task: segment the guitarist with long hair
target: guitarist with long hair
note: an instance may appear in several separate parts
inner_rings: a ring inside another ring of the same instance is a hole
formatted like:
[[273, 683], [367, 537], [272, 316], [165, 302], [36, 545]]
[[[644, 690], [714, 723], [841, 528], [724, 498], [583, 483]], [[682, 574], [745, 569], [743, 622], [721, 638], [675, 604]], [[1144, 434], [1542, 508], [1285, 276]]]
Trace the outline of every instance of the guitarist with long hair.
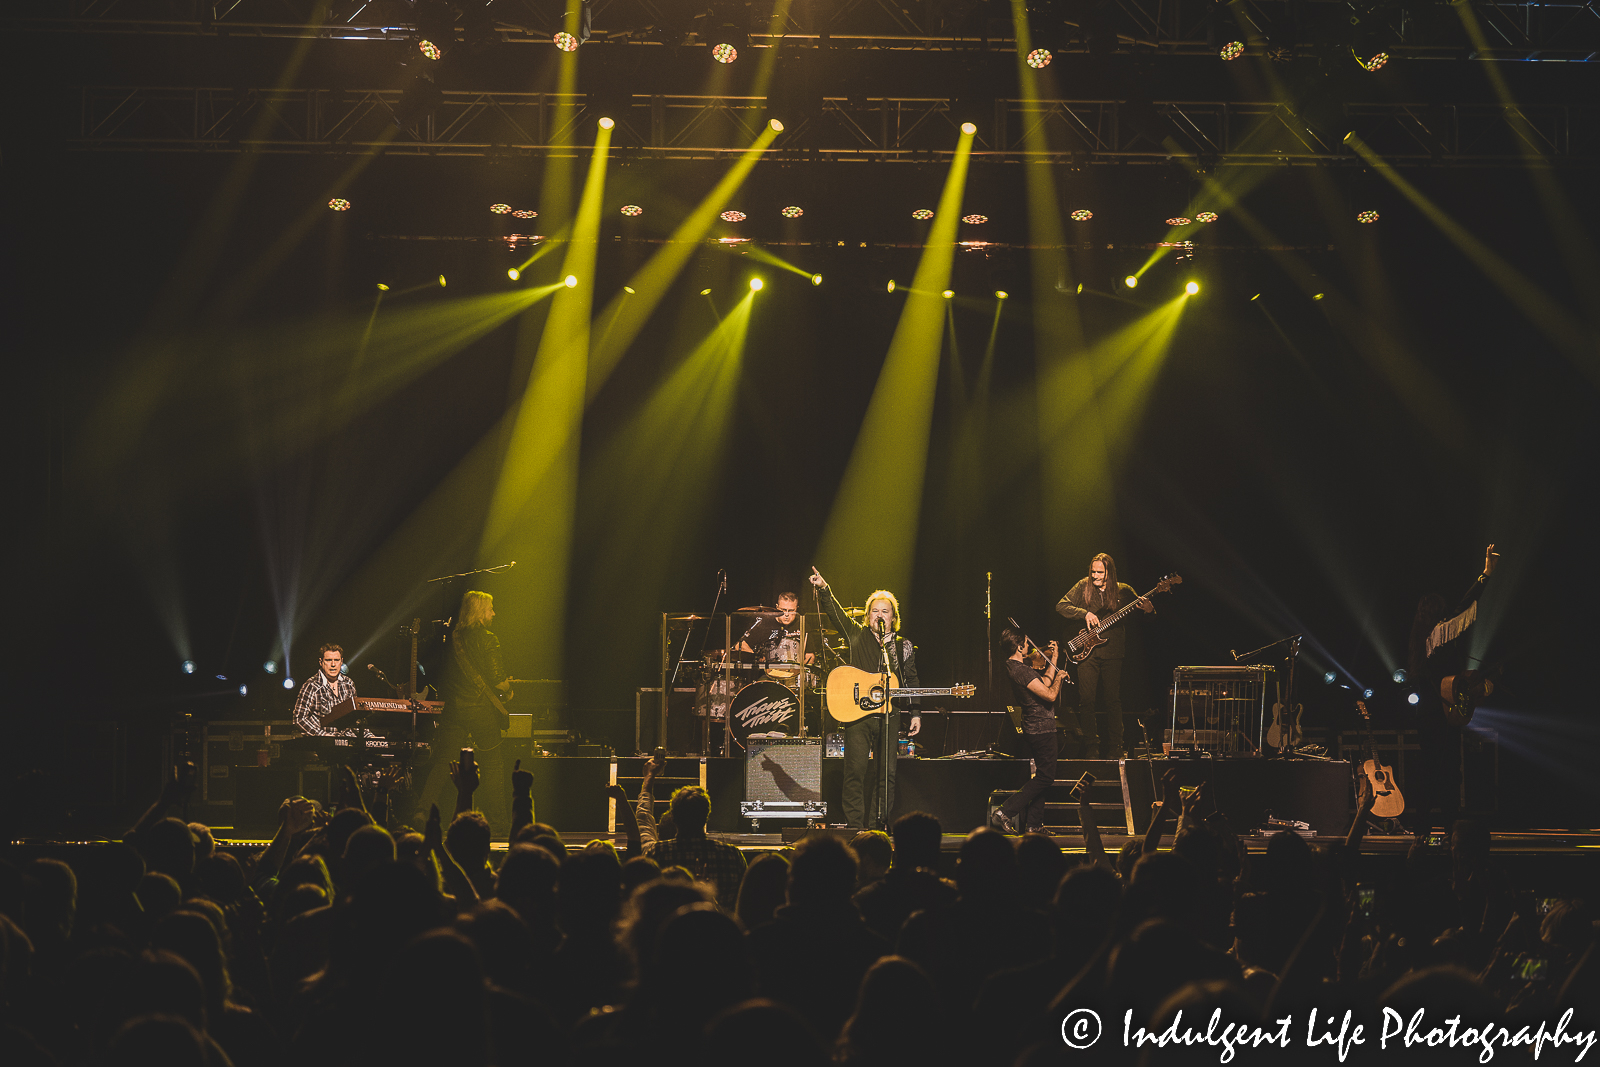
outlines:
[[[1124, 730], [1120, 694], [1121, 676], [1126, 644], [1126, 629], [1114, 627], [1104, 633], [1104, 642], [1093, 649], [1078, 667], [1078, 727], [1075, 737], [1081, 746], [1080, 759], [1118, 758], [1122, 755]], [[1099, 629], [1101, 619], [1127, 604], [1134, 603], [1144, 612], [1154, 613], [1154, 605], [1127, 584], [1118, 582], [1115, 562], [1109, 554], [1101, 552], [1090, 560], [1089, 575], [1075, 584], [1056, 606], [1056, 611], [1071, 622], [1081, 621], [1091, 632]], [[1095, 711], [1097, 698], [1103, 701], [1106, 718], [1103, 745], [1096, 727]]]
[[[850, 829], [887, 828], [892, 817], [901, 707], [914, 701], [893, 697], [887, 730], [888, 744], [883, 746], [884, 724], [881, 715], [869, 715], [844, 725], [844, 770], [841, 804]], [[903, 686], [913, 688], [919, 686], [914, 644], [901, 636], [899, 600], [889, 590], [877, 590], [868, 597], [865, 615], [861, 623], [849, 617], [815, 566], [809, 580], [826, 598], [826, 607], [840, 633], [846, 635], [849, 643], [849, 665], [870, 673], [881, 672], [886, 652], [893, 672]], [[887, 759], [887, 796], [879, 796], [878, 780], [882, 775], [869, 775], [871, 752], [886, 747], [879, 757]], [[910, 708], [909, 737], [920, 733], [921, 720], [915, 708]]]
[[[442, 690], [446, 701], [431, 747], [434, 759], [421, 799], [422, 811], [437, 801], [447, 779], [451, 762], [470, 742], [482, 781], [491, 785], [483, 794], [487, 807], [499, 807], [505, 796], [505, 775], [501, 731], [510, 724], [503, 704], [512, 698], [509, 673], [502, 666], [499, 639], [487, 628], [495, 616], [492, 594], [479, 591], [466, 591], [453, 628], [444, 665]], [[508, 825], [509, 812], [487, 812], [493, 824]]]

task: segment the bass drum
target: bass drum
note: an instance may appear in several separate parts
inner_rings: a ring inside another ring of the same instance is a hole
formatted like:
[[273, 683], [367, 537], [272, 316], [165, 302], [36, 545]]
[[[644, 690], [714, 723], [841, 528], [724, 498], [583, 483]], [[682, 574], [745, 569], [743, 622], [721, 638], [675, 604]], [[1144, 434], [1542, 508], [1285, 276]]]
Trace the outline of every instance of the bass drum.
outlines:
[[748, 740], [790, 736], [797, 730], [799, 703], [797, 695], [789, 688], [776, 682], [763, 680], [745, 685], [733, 700], [728, 712], [732, 740], [738, 751], [745, 751]]

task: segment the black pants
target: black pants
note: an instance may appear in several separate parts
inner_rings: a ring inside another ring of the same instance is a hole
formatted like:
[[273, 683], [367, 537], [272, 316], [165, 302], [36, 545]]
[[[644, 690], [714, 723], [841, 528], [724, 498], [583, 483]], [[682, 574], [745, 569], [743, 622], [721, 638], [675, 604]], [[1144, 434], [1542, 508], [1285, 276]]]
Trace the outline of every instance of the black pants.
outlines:
[[881, 766], [874, 767], [870, 756], [882, 746], [883, 717], [879, 715], [871, 715], [844, 726], [844, 764], [841, 802], [846, 821], [851, 829], [879, 829], [879, 815], [883, 815], [882, 829], [887, 830], [893, 809], [900, 715], [898, 708], [890, 714], [888, 756], [888, 793], [880, 813], [879, 804], [883, 772]]
[[419, 802], [425, 816], [430, 804], [439, 803], [444, 824], [448, 828], [455, 800], [453, 790], [447, 800], [442, 797], [449, 787], [449, 763], [458, 760], [462, 748], [471, 746], [479, 769], [480, 785], [474, 796], [474, 807], [488, 817], [493, 835], [504, 837], [510, 828], [510, 778], [504, 764], [504, 752], [499, 713], [491, 706], [460, 705], [442, 715], [431, 746], [432, 763]]
[[[1447, 832], [1459, 814], [1461, 729], [1440, 721], [1423, 723], [1418, 728], [1419, 750], [1406, 761], [1406, 780], [1403, 787], [1406, 811], [1402, 821], [1410, 826], [1413, 832], [1425, 832], [1434, 825], [1435, 817]], [[1434, 807], [1440, 808], [1437, 818], [1432, 813]]]
[[[1124, 730], [1120, 686], [1123, 658], [1108, 659], [1092, 654], [1078, 666], [1078, 721], [1084, 757], [1115, 759], [1122, 755]], [[1096, 710], [1097, 697], [1104, 706], [1103, 730], [1096, 730]]]
[[1058, 756], [1056, 731], [1045, 733], [1023, 733], [1023, 740], [1035, 764], [1035, 774], [1025, 786], [1006, 801], [1002, 808], [1005, 813], [1017, 820], [1024, 831], [1044, 826], [1046, 792], [1054, 782]]

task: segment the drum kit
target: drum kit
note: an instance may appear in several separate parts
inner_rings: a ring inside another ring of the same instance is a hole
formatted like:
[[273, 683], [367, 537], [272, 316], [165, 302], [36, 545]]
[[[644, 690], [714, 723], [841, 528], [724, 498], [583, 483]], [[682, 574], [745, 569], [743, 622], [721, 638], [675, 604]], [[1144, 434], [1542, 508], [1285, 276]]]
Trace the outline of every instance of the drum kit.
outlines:
[[[744, 752], [748, 741], [815, 733], [818, 720], [812, 709], [825, 708], [824, 682], [828, 668], [843, 662], [848, 655], [843, 639], [822, 613], [806, 613], [798, 624], [813, 652], [808, 660], [797, 637], [778, 639], [769, 650], [746, 651], [744, 638], [762, 622], [785, 614], [773, 606], [753, 605], [730, 611], [720, 626], [710, 625], [705, 646], [698, 657], [679, 660], [676, 673], [679, 685], [695, 684], [693, 709], [709, 747], [726, 730], [732, 753]], [[802, 724], [802, 708], [806, 708], [808, 723]], [[857, 617], [864, 609], [851, 609]]]

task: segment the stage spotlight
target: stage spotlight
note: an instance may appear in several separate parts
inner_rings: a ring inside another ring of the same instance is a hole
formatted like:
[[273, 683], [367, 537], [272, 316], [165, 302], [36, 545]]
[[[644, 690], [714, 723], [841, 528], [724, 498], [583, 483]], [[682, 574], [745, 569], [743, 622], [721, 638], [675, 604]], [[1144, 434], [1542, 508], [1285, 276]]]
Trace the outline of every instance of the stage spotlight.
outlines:
[[1200, 290], [1200, 286], [1197, 282], [1191, 281], [1185, 285], [1185, 293], [1191, 296], [1197, 295]]
[[263, 664], [263, 670], [269, 674], [276, 674], [278, 667], [277, 661], [269, 660]]
[[1192, 221], [1189, 217], [1178, 216], [1166, 219], [1166, 224], [1170, 227], [1178, 227], [1190, 225]]
[[896, 289], [896, 282], [892, 279], [890, 279], [887, 284], [886, 291], [889, 293], [893, 293]]
[[216, 680], [222, 681], [226, 682], [228, 680], [226, 676], [221, 674], [215, 676]]
[[934, 218], [934, 213], [932, 210], [923, 208], [924, 209], [917, 209], [912, 212], [912, 218], [918, 221], [926, 221]]
[[642, 215], [642, 207], [633, 204], [629, 204], [621, 207], [620, 211], [624, 216], [631, 217], [637, 217]]
[[181, 669], [183, 673], [192, 675], [195, 671], [195, 663], [191, 660], [186, 660], [181, 662]]
[[1420, 695], [1416, 692], [1412, 692], [1408, 694], [1407, 699], [1408, 704], [1415, 705], [1420, 704]]
[[811, 277], [811, 284], [814, 286], [821, 286], [824, 277], [820, 274], [813, 274]]
[[975, 124], [970, 122], [965, 122], [960, 127], [962, 134], [970, 136], [976, 133], [977, 128]]
[[700, 296], [709, 296], [712, 292], [711, 288], [707, 288], [700, 291]]
[[970, 214], [962, 217], [961, 221], [966, 224], [973, 225], [981, 225], [989, 222], [988, 217], [980, 214]]
[[784, 124], [779, 120], [775, 118], [768, 121], [768, 125], [773, 132], [783, 132], [784, 128]]
[[1230, 41], [1220, 51], [1220, 56], [1223, 61], [1231, 61], [1240, 57], [1245, 51], [1245, 46], [1243, 42], [1237, 41]]
[[947, 300], [952, 299], [955, 294], [954, 294], [953, 290], [945, 289], [942, 293], [943, 298]]
[[1028, 66], [1035, 69], [1041, 69], [1049, 65], [1053, 58], [1051, 51], [1044, 48], [1037, 48], [1028, 53], [1026, 60]]
[[505, 214], [510, 213], [512, 209], [508, 204], [501, 203], [491, 204], [489, 209], [492, 213], [501, 214]]
[[328, 203], [329, 209], [335, 211], [348, 211], [351, 206], [348, 200], [341, 198], [333, 198]]
[[1219, 217], [1216, 213], [1208, 211], [1203, 211], [1198, 213], [1194, 217], [1195, 221], [1199, 223], [1210, 223], [1216, 221]]
[[1260, 299], [1261, 294], [1258, 293], [1253, 295], [1249, 300], [1253, 302]]
[[749, 283], [749, 287], [752, 292], [759, 291], [763, 288], [764, 284], [763, 280], [760, 278], [752, 278]]
[[721, 43], [714, 46], [712, 50], [712, 56], [715, 61], [724, 64], [731, 64], [737, 59], [738, 53], [733, 44]]
[[1385, 66], [1390, 58], [1388, 54], [1380, 52], [1365, 60], [1361, 64], [1364, 68], [1370, 72], [1376, 72]]
[[248, 686], [243, 684], [239, 686], [238, 692], [240, 696], [248, 696]]
[[1076, 293], [1077, 291], [1077, 295], [1081, 295], [1084, 290], [1084, 284], [1080, 282], [1077, 286]]
[[629, 295], [636, 295], [636, 290], [629, 286], [624, 286], [623, 289], [624, 292]]
[[565, 31], [559, 31], [552, 38], [553, 42], [557, 48], [565, 52], [575, 51], [580, 45], [579, 39], [574, 35]]
[[803, 209], [798, 206], [792, 205], [784, 207], [781, 211], [781, 215], [786, 218], [792, 219], [802, 217], [804, 213]]
[[1336, 676], [1335, 672], [1330, 670], [1330, 671], [1325, 672], [1323, 677], [1325, 684], [1332, 685], [1336, 680]]
[[1093, 216], [1093, 212], [1088, 209], [1078, 209], [1071, 212], [1070, 217], [1073, 221], [1084, 222], [1092, 220]]
[[744, 221], [747, 217], [744, 212], [736, 210], [729, 210], [721, 213], [719, 217], [725, 222], [735, 223]]
[[994, 294], [997, 299], [1002, 300], [1008, 299], [1009, 293], [1003, 290], [996, 290]]
[[1315, 301], [1321, 301], [1324, 297], [1325, 294], [1321, 293], [1315, 293], [1312, 298]]
[[438, 285], [442, 288], [447, 287], [447, 278], [442, 274], [438, 276]]
[[1374, 694], [1374, 690], [1370, 688], [1365, 688], [1363, 691], [1363, 699], [1371, 699]]
[[1368, 224], [1376, 222], [1380, 217], [1377, 211], [1370, 210], [1361, 212], [1357, 216], [1357, 222], [1363, 224]]
[[518, 268], [513, 267], [513, 268], [508, 269], [507, 274], [508, 278], [513, 281], [517, 281], [520, 277], [520, 272]]
[[530, 209], [520, 209], [512, 212], [513, 217], [520, 219], [529, 219], [537, 217], [538, 212]]
[[564, 283], [567, 288], [575, 288], [578, 283], [577, 277], [573, 275], [569, 275], [564, 279]]
[[381, 282], [376, 284], [379, 291], [386, 292], [390, 290], [389, 286]]
[[1130, 275], [1124, 278], [1124, 282], [1125, 286], [1131, 289], [1137, 287], [1139, 283], [1139, 278], [1135, 275]]
[[1404, 684], [1408, 679], [1407, 671], [1403, 668], [1393, 671], [1392, 680], [1397, 684]]
[[287, 690], [295, 688], [295, 683], [293, 677], [285, 676], [283, 683], [283, 688]]
[[436, 61], [441, 58], [441, 51], [432, 41], [424, 39], [418, 42], [419, 51], [429, 60]]
[[615, 125], [614, 120], [608, 117], [602, 117], [598, 120], [598, 124], [601, 129], [608, 130], [612, 129]]

